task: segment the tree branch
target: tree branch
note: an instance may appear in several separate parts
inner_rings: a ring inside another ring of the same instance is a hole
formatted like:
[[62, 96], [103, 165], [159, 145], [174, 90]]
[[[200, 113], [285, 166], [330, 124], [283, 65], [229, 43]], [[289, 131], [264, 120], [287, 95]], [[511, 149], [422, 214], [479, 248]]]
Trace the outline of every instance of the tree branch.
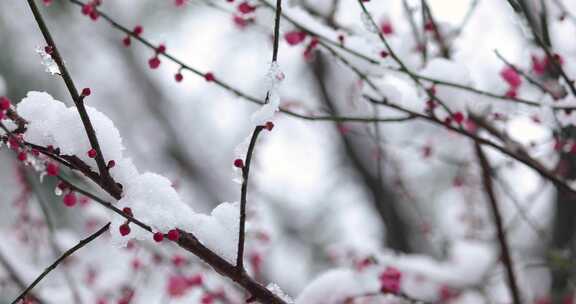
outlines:
[[259, 134], [265, 127], [257, 126], [254, 130], [252, 134], [250, 142], [245, 161], [245, 165], [242, 169], [242, 175], [243, 179], [241, 189], [240, 209], [239, 226], [239, 235], [237, 253], [236, 265], [239, 270], [243, 270], [244, 245], [245, 241], [245, 232], [246, 212], [247, 198], [248, 186], [249, 172], [256, 142]]
[[[256, 142], [259, 135], [264, 128], [263, 126], [256, 126], [252, 134], [249, 146], [242, 170], [242, 174], [243, 178], [241, 190], [239, 225], [239, 236], [236, 265], [238, 271], [243, 273], [244, 267], [243, 262], [244, 256], [245, 234], [246, 210], [248, 185], [249, 173], [252, 158]], [[280, 21], [282, 14], [282, 0], [277, 0], [276, 5], [275, 14], [274, 35], [272, 57], [272, 64], [276, 64], [278, 58], [280, 27]], [[271, 91], [268, 91], [266, 95], [266, 104], [269, 100]]]
[[514, 304], [521, 304], [521, 298], [513, 268], [513, 264], [503, 225], [503, 221], [493, 188], [491, 168], [487, 159], [481, 147], [478, 143], [475, 143], [475, 147], [477, 155], [482, 171], [482, 176], [485, 192], [488, 197], [493, 215], [497, 231], [497, 236], [502, 256], [501, 258], [506, 270], [508, 282], [513, 301]]
[[62, 77], [77, 109], [91, 146], [96, 152], [96, 156], [95, 158], [102, 180], [108, 188], [118, 190], [119, 187], [110, 175], [101, 150], [96, 133], [84, 104], [84, 96], [81, 96], [78, 92], [71, 76], [66, 67], [58, 49], [42, 17], [34, 0], [27, 0], [39, 28], [47, 44], [52, 50], [51, 54], [50, 54], [58, 66]]
[[[180, 233], [180, 237], [176, 242], [179, 246], [198, 257], [220, 274], [230, 279], [240, 285], [254, 297], [263, 303], [280, 304], [288, 304], [265, 287], [257, 282], [244, 271], [238, 271], [237, 265], [233, 265], [205, 246], [191, 233], [179, 229]], [[108, 209], [109, 209], [145, 230], [153, 234], [152, 228], [148, 225], [137, 219], [128, 215], [110, 203], [72, 184], [60, 176], [58, 178], [66, 182], [71, 189], [88, 197]]]

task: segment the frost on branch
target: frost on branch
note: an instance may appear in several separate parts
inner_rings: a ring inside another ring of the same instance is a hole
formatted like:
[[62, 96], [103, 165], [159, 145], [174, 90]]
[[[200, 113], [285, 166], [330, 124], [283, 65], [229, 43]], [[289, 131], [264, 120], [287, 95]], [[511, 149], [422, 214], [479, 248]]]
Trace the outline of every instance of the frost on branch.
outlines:
[[[130, 158], [123, 157], [124, 147], [118, 130], [107, 116], [88, 105], [86, 108], [99, 140], [106, 161], [113, 160], [116, 164], [110, 171], [113, 178], [123, 186], [123, 195], [116, 205], [120, 210], [128, 207], [136, 218], [151, 226], [155, 230], [166, 233], [170, 230], [178, 228], [195, 234], [202, 243], [229, 261], [235, 260], [238, 233], [238, 203], [223, 203], [216, 207], [209, 216], [195, 213], [192, 208], [183, 201], [168, 179], [160, 175], [152, 173], [139, 173]], [[18, 104], [17, 112], [29, 122], [27, 131], [24, 135], [24, 141], [41, 146], [59, 148], [62, 155], [74, 155], [95, 169], [97, 164], [87, 153], [91, 148], [77, 110], [53, 99], [49, 94], [42, 92], [31, 92]], [[125, 243], [129, 238], [120, 236], [117, 232], [126, 221], [123, 217], [110, 212], [113, 235], [117, 242]], [[145, 231], [132, 226], [128, 237], [152, 241], [151, 235]]]

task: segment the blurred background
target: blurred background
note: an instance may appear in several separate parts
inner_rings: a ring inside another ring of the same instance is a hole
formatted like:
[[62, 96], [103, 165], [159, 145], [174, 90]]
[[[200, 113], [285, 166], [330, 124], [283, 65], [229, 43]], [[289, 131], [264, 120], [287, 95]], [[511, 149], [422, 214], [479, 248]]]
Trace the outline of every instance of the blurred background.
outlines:
[[[309, 120], [276, 113], [273, 131], [260, 137], [255, 153], [249, 196], [249, 248], [251, 271], [261, 283], [277, 283], [288, 295], [296, 298], [314, 278], [332, 268], [357, 268], [363, 264], [393, 265], [406, 273], [403, 292], [435, 302], [443, 285], [459, 292], [453, 303], [511, 303], [503, 270], [499, 264], [492, 216], [482, 184], [472, 141], [421, 120], [376, 124], [372, 123]], [[156, 52], [133, 39], [126, 47], [123, 34], [101, 17], [92, 21], [74, 1], [56, 0], [40, 9], [78, 87], [90, 87], [93, 93], [86, 102], [111, 118], [122, 135], [125, 152], [142, 172], [154, 172], [168, 177], [183, 198], [195, 211], [209, 213], [218, 203], [239, 201], [240, 185], [234, 182], [233, 160], [238, 157], [236, 149], [252, 132], [250, 117], [260, 106], [188, 71], [182, 71], [183, 81], [174, 80], [181, 66], [161, 56], [159, 69], [150, 69], [148, 61]], [[278, 63], [286, 78], [280, 87], [281, 107], [307, 116], [402, 117], [400, 112], [368, 103], [361, 95], [374, 92], [350, 65], [405, 107], [423, 113], [427, 95], [405, 75], [392, 71], [398, 64], [381, 53], [385, 48], [371, 30], [356, 0], [295, 0], [286, 1]], [[506, 66], [494, 51], [530, 74], [533, 55], [541, 56], [522, 19], [506, 1], [487, 0], [370, 1], [365, 3], [400, 58], [417, 73], [505, 96], [509, 88], [500, 73]], [[98, 9], [126, 28], [144, 27], [141, 36], [155, 45], [165, 44], [167, 53], [203, 73], [211, 72], [219, 80], [248, 95], [264, 100], [272, 47], [273, 10], [262, 1], [248, 2], [257, 9], [246, 14], [239, 9], [241, 1], [104, 0]], [[48, 303], [115, 303], [133, 291], [132, 303], [199, 303], [204, 295], [224, 290], [230, 298], [222, 303], [239, 303], [243, 293], [182, 250], [140, 242], [121, 248], [103, 237], [79, 252], [34, 289]], [[574, 214], [573, 199], [561, 193], [538, 173], [493, 150], [486, 150], [494, 169], [494, 182], [525, 303], [563, 298], [574, 290]], [[10, 303], [20, 289], [17, 278], [28, 283], [62, 252], [106, 222], [107, 214], [101, 207], [89, 201], [77, 208], [65, 208], [52, 180], [40, 181], [37, 174], [22, 166], [7, 148], [0, 151], [0, 227], [5, 236], [0, 245], [0, 303]], [[563, 162], [572, 173], [573, 155], [553, 148], [559, 133], [572, 145], [570, 115], [450, 88], [436, 88], [453, 110], [486, 114], [507, 135], [524, 146], [530, 154], [551, 169]], [[37, 50], [45, 46], [26, 1], [9, 0], [0, 2], [0, 93], [17, 103], [30, 91], [45, 91], [68, 105], [73, 104], [61, 78], [47, 73]], [[551, 45], [563, 57], [566, 72], [576, 76], [576, 44], [574, 40], [576, 4], [568, 0], [529, 1], [548, 16]], [[290, 44], [284, 35], [301, 29], [290, 20], [335, 43], [314, 48], [310, 33], [302, 43]], [[524, 80], [517, 97], [544, 103], [553, 99]], [[178, 288], [179, 276], [205, 275], [206, 290]], [[426, 26], [424, 3], [443, 37], [442, 44]], [[370, 62], [340, 49], [342, 45], [374, 60]], [[556, 103], [573, 106], [575, 96], [565, 96]], [[367, 291], [378, 283], [376, 273], [365, 283]], [[353, 303], [389, 303], [378, 297]], [[98, 192], [78, 175], [73, 179]], [[496, 112], [508, 117], [504, 120], [493, 119]], [[350, 62], [342, 62], [333, 52]]]

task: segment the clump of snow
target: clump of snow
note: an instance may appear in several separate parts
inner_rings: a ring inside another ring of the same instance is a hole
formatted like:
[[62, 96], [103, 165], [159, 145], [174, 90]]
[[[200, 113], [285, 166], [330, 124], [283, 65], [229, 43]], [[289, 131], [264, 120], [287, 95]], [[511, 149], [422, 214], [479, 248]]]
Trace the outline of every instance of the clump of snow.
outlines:
[[390, 83], [383, 83], [380, 88], [387, 100], [394, 103], [401, 104], [402, 102], [403, 95], [401, 91], [394, 85]]
[[187, 222], [187, 226], [204, 245], [212, 249], [223, 258], [230, 262], [234, 262], [236, 258], [238, 238], [239, 236], [239, 205], [237, 202], [233, 203], [224, 202], [215, 207], [209, 216], [202, 214], [196, 214]]
[[[252, 114], [251, 121], [254, 127], [264, 125], [266, 122], [271, 121], [275, 113], [279, 110], [280, 104], [280, 98], [279, 89], [281, 82], [285, 79], [285, 75], [281, 70], [277, 62], [273, 61], [270, 65], [269, 69], [266, 75], [266, 89], [267, 87], [266, 103], [258, 110]], [[248, 149], [251, 138], [250, 134], [234, 149], [234, 159], [244, 159]], [[234, 166], [234, 174], [233, 181], [240, 184], [243, 182], [242, 169]]]
[[434, 281], [445, 283], [452, 286], [463, 287], [473, 286], [482, 281], [492, 268], [497, 257], [495, 249], [491, 244], [479, 241], [467, 240], [462, 239], [453, 241], [449, 249], [448, 258], [444, 261], [438, 261], [431, 257], [423, 255], [417, 255], [389, 256], [381, 257], [381, 260], [391, 264], [398, 268], [401, 272], [406, 273], [417, 274], [429, 278], [434, 278]]
[[[63, 103], [54, 99], [48, 94], [44, 92], [29, 92], [26, 97], [17, 105], [17, 112], [25, 119], [29, 121], [28, 130], [24, 135], [24, 139], [35, 144], [60, 148], [61, 153], [65, 155], [75, 155], [91, 166], [96, 166], [95, 161], [86, 154], [91, 147], [78, 112], [75, 107], [68, 107]], [[86, 108], [99, 140], [104, 157], [108, 160], [120, 160], [124, 149], [120, 135], [113, 123], [106, 115], [88, 106]]]
[[126, 192], [131, 186], [131, 181], [135, 180], [140, 174], [130, 158], [123, 158], [116, 161], [115, 167], [112, 169], [110, 171], [111, 176], [118, 182], [122, 184]]
[[41, 58], [41, 63], [45, 68], [46, 72], [51, 74], [52, 75], [56, 75], [56, 74], [60, 75], [60, 71], [59, 68], [50, 54], [46, 53], [44, 49], [42, 47], [38, 47], [36, 50], [36, 54], [37, 52]]
[[414, 90], [414, 81], [403, 75], [389, 74], [375, 81], [384, 97], [390, 102], [395, 104], [402, 105], [402, 106], [415, 111], [421, 111], [423, 108], [427, 97], [421, 94], [416, 90]]
[[[172, 187], [172, 183], [166, 178], [157, 174], [151, 173], [144, 173], [131, 180], [124, 191], [123, 198], [117, 203], [121, 208], [128, 207], [132, 209], [135, 217], [157, 230], [165, 232], [171, 229], [176, 228], [184, 229], [195, 214], [193, 210], [186, 204], [182, 202], [176, 190]], [[150, 238], [145, 231], [138, 230], [139, 234], [135, 234], [134, 237]], [[116, 217], [118, 227], [124, 222], [124, 218]]]
[[347, 299], [365, 293], [366, 285], [362, 283], [362, 278], [360, 274], [351, 270], [342, 268], [328, 271], [317, 278], [306, 287], [296, 299], [296, 304], [317, 304], [338, 303], [342, 303]]
[[270, 120], [273, 116], [279, 109], [280, 103], [279, 87], [281, 82], [284, 80], [285, 76], [282, 71], [281, 71], [277, 62], [272, 62], [268, 71], [266, 75], [267, 93], [267, 98], [268, 102], [264, 105], [256, 112], [252, 116], [251, 120], [254, 125], [261, 125]]

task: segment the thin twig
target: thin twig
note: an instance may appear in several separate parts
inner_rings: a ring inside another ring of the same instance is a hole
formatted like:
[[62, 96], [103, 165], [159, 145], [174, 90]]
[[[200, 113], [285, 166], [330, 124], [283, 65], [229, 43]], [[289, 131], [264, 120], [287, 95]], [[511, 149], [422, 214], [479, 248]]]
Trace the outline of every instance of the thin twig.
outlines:
[[242, 169], [242, 175], [243, 179], [241, 188], [240, 211], [240, 216], [239, 221], [240, 221], [238, 246], [237, 251], [237, 255], [236, 264], [239, 270], [243, 268], [244, 249], [245, 237], [246, 208], [247, 202], [248, 183], [250, 166], [255, 147], [256, 141], [260, 132], [264, 129], [262, 126], [257, 126], [253, 131], [248, 150], [246, 156], [245, 165]]
[[[516, 212], [514, 218], [504, 225], [504, 230], [508, 231], [514, 228], [513, 224], [516, 222], [516, 219], [522, 219], [537, 235], [541, 241], [546, 241], [547, 239], [546, 231], [537, 224], [535, 220], [531, 218], [530, 212], [530, 208], [533, 204], [534, 199], [525, 200], [531, 203], [529, 206], [523, 207], [519, 199], [514, 192], [513, 187], [502, 177], [497, 174], [493, 174], [494, 180], [499, 183], [500, 187], [505, 195], [507, 195], [510, 200], [514, 205], [516, 209]], [[535, 193], [538, 194], [543, 193], [539, 187]]]
[[[264, 128], [263, 126], [256, 126], [252, 134], [249, 146], [242, 169], [242, 176], [243, 178], [241, 190], [240, 210], [239, 221], [239, 236], [237, 252], [236, 267], [239, 272], [244, 272], [244, 256], [245, 234], [246, 210], [248, 185], [249, 173], [252, 158], [258, 136]], [[272, 55], [272, 65], [276, 64], [278, 57], [280, 29], [280, 22], [282, 14], [282, 0], [277, 0], [275, 12], [274, 33], [274, 37]], [[269, 90], [266, 95], [266, 101], [268, 102], [271, 93]]]
[[468, 9], [464, 17], [460, 23], [460, 24], [453, 34], [453, 35], [457, 36], [461, 33], [472, 18], [476, 9], [477, 8], [480, 1], [481, 0], [473, 0]]
[[37, 284], [53, 270], [63, 261], [68, 257], [75, 253], [78, 250], [89, 244], [89, 243], [97, 238], [109, 229], [111, 223], [108, 223], [94, 233], [88, 237], [82, 240], [76, 245], [65, 252], [49, 266], [11, 303], [16, 304], [20, 300], [24, 298]]
[[510, 290], [514, 304], [521, 304], [521, 298], [513, 268], [513, 262], [511, 256], [509, 245], [507, 241], [503, 225], [503, 221], [493, 188], [490, 165], [481, 147], [478, 143], [475, 143], [475, 148], [482, 172], [483, 183], [486, 194], [488, 197], [493, 215], [497, 231], [497, 236], [502, 256], [502, 261], [506, 269], [507, 277]]
[[[18, 168], [24, 176], [27, 184], [32, 190], [35, 194], [37, 202], [45, 221], [46, 225], [48, 229], [49, 237], [49, 242], [53, 252], [54, 256], [59, 256], [63, 254], [56, 241], [55, 234], [55, 227], [48, 208], [49, 204], [45, 200], [43, 195], [42, 190], [36, 181], [34, 181], [31, 174], [25, 172], [25, 168], [24, 165], [20, 165]], [[64, 267], [63, 272], [65, 280], [70, 289], [74, 303], [82, 304], [82, 301], [80, 295], [73, 279], [70, 275], [70, 272]]]
[[404, 12], [407, 18], [415, 41], [417, 46], [421, 47], [422, 61], [424, 65], [427, 60], [427, 56], [425, 38], [423, 33], [422, 37], [421, 37], [417, 27], [416, 22], [414, 18], [413, 11], [414, 9], [410, 7], [407, 0], [402, 0]]
[[[475, 94], [489, 97], [505, 101], [512, 101], [520, 103], [528, 106], [535, 107], [548, 107], [556, 111], [576, 110], [576, 106], [558, 106], [551, 104], [545, 104], [530, 100], [517, 97], [509, 97], [505, 95], [497, 94], [487, 91], [480, 90], [473, 87], [464, 85], [457, 83], [433, 78], [419, 74], [413, 73], [413, 76], [421, 80], [428, 81], [435, 85], [450, 87], [462, 90], [471, 92]], [[404, 73], [400, 68], [390, 67], [383, 67], [386, 69], [402, 73]]]
[[106, 208], [125, 218], [128, 221], [133, 223], [137, 225], [146, 231], [153, 232], [152, 228], [148, 225], [129, 215], [124, 212], [115, 206], [111, 203], [106, 201], [83, 189], [75, 185], [61, 175], [58, 175], [57, 178], [66, 184], [70, 189], [83, 195], [91, 199]]

